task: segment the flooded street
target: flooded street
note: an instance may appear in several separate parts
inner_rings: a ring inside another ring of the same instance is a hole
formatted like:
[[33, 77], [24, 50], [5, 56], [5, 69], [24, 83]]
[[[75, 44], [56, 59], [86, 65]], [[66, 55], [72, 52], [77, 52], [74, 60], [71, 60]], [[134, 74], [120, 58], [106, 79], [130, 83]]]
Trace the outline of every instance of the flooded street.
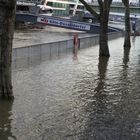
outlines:
[[123, 37], [109, 42], [109, 46], [111, 57], [108, 59], [98, 59], [99, 51], [99, 45], [84, 49], [81, 49], [78, 53], [77, 57], [70, 53], [60, 56], [57, 58], [52, 58], [34, 65], [29, 65], [28, 67], [16, 68], [13, 69], [13, 87], [15, 99], [14, 102], [4, 102], [0, 101], [0, 140], [139, 140], [140, 136], [140, 37], [132, 38], [132, 46], [130, 50], [123, 48]]

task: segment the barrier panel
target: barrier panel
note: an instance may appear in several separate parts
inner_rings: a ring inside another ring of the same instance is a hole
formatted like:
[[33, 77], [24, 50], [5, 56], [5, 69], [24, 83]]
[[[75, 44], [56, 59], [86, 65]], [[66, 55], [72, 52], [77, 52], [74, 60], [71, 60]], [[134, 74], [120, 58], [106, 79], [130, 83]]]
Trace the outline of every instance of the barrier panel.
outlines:
[[[41, 61], [46, 60], [53, 58], [58, 57], [73, 51], [73, 45], [74, 47], [73, 41], [74, 41], [73, 39], [69, 39], [69, 40], [60, 41], [51, 43], [40, 44], [29, 46], [18, 48], [13, 48], [13, 55], [12, 59], [13, 67], [24, 66], [25, 68], [27, 64], [27, 66], [35, 63], [35, 64]], [[85, 48], [91, 47], [95, 45], [99, 44], [99, 35], [90, 35], [92, 36], [84, 37], [79, 37], [78, 40], [80, 44], [80, 49]], [[109, 40], [111, 40], [122, 36], [122, 32], [118, 32], [114, 33], [109, 33]]]

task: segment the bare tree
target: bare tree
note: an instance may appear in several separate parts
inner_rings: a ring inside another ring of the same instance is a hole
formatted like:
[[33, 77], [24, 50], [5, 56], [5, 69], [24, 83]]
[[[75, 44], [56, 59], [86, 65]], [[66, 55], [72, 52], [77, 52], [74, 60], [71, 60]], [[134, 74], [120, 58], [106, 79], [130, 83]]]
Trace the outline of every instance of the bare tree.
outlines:
[[42, 4], [46, 6], [48, 2], [48, 0], [41, 0], [41, 4]]
[[110, 8], [112, 1], [113, 0], [98, 0], [99, 8], [100, 12], [99, 14], [88, 4], [87, 3], [85, 0], [80, 0], [80, 1], [93, 16], [95, 16], [95, 18], [97, 18], [100, 24], [100, 41], [99, 45], [100, 43], [99, 52], [99, 56], [104, 56], [108, 57], [110, 56], [108, 44], [108, 24], [109, 16]]
[[12, 87], [11, 76], [11, 70], [12, 52], [12, 44], [14, 28], [15, 18], [15, 10], [16, 0], [0, 0], [0, 98], [8, 99], [12, 99], [13, 97]]
[[124, 47], [131, 47], [130, 34], [131, 34], [130, 25], [130, 11], [129, 4], [129, 0], [122, 0], [123, 3], [125, 7], [125, 36], [124, 43]]

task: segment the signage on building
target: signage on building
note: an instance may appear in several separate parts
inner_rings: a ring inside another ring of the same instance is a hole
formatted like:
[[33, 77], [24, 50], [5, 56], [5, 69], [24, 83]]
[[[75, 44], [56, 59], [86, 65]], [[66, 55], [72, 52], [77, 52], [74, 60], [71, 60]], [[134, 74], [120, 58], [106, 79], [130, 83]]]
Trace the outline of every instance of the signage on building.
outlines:
[[37, 22], [40, 23], [51, 25], [53, 26], [54, 25], [55, 26], [67, 28], [72, 29], [80, 30], [85, 31], [89, 31], [90, 30], [90, 26], [91, 25], [82, 23], [78, 22], [80, 23], [72, 21], [68, 20], [70, 21], [63, 19], [56, 18], [42, 17], [41, 16], [37, 18]]

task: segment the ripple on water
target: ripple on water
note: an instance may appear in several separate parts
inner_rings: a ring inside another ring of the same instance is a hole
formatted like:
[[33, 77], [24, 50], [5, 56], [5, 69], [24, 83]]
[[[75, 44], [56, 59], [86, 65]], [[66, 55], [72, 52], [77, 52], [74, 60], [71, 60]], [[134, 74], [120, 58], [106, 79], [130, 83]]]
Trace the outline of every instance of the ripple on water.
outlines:
[[[2, 113], [4, 117], [0, 117], [0, 133], [2, 128], [1, 125], [7, 127], [5, 134], [2, 138], [11, 137], [15, 137], [12, 139], [23, 140], [60, 140], [65, 139], [72, 140], [70, 139], [79, 140], [90, 140], [94, 139], [99, 140], [138, 140], [140, 135], [140, 108], [139, 110], [140, 103], [139, 99], [140, 95], [139, 81], [140, 77], [140, 72], [139, 68], [140, 59], [139, 55], [140, 51], [139, 44], [139, 37], [135, 39], [135, 46], [128, 50], [123, 50], [123, 39], [121, 38], [110, 42], [110, 49], [111, 57], [108, 59], [98, 59], [98, 46], [93, 46], [95, 47], [80, 50], [76, 59], [75, 60], [71, 54], [48, 61], [41, 62], [40, 64], [21, 69], [14, 69], [13, 74], [13, 84], [15, 99], [13, 103], [9, 104], [4, 104], [5, 108]], [[3, 108], [0, 108], [1, 113]]]

